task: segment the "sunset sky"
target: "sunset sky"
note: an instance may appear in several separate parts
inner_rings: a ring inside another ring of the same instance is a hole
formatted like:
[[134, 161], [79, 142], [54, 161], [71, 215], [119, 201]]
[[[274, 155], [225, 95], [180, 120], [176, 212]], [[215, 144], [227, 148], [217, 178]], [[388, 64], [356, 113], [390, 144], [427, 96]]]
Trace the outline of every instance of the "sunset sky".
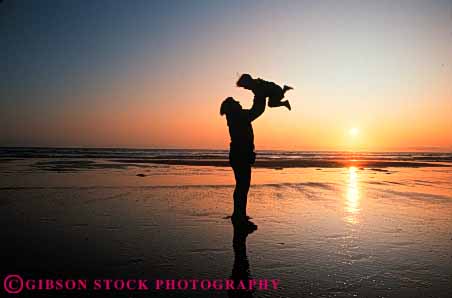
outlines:
[[220, 102], [227, 96], [234, 96], [245, 108], [252, 105], [252, 93], [234, 86], [239, 74], [246, 73], [296, 88], [286, 94], [294, 109], [270, 108], [254, 124], [256, 149], [325, 150], [439, 150], [452, 151], [452, 0], [302, 1], [48, 1], [4, 0], [0, 4], [0, 146], [51, 146], [169, 148], [228, 148], [229, 138], [225, 119], [219, 115]]

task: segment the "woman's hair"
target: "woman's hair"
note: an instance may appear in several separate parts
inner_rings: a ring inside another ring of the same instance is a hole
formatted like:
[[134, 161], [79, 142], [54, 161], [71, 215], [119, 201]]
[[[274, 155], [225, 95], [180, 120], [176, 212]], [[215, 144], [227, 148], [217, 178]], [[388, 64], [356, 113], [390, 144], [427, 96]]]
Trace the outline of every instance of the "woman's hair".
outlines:
[[230, 111], [231, 107], [231, 105], [235, 103], [235, 100], [231, 97], [227, 97], [222, 103], [220, 109], [220, 115], [222, 115], [222, 116], [226, 114]]

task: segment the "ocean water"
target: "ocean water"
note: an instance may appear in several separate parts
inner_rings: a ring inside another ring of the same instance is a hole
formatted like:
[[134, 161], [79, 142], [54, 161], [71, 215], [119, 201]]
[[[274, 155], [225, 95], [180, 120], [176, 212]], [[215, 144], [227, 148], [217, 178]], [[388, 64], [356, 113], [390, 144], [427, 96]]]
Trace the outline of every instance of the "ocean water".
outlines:
[[[124, 158], [157, 159], [228, 159], [228, 150], [212, 150], [206, 149], [202, 150], [188, 149], [138, 149], [104, 148], [31, 148], [11, 147], [9, 148], [0, 148], [0, 158], [86, 158], [119, 159]], [[298, 151], [268, 150], [257, 150], [257, 158], [264, 160], [271, 159], [276, 160], [280, 159], [301, 160], [381, 160], [398, 161], [427, 162], [443, 162], [452, 163], [452, 152], [356, 152], [334, 151]]]

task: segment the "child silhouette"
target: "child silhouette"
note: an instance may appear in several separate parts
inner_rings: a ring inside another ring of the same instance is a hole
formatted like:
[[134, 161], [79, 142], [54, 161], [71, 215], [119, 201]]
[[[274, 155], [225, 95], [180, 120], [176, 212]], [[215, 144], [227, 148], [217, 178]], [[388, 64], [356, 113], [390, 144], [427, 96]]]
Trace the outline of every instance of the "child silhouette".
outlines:
[[251, 75], [247, 74], [242, 74], [237, 82], [237, 86], [250, 90], [255, 94], [263, 95], [269, 98], [268, 103], [268, 107], [277, 107], [284, 106], [290, 110], [291, 110], [291, 106], [288, 100], [283, 100], [286, 91], [293, 89], [294, 88], [284, 85], [282, 89], [279, 85], [272, 82], [266, 81], [259, 78], [253, 79]]

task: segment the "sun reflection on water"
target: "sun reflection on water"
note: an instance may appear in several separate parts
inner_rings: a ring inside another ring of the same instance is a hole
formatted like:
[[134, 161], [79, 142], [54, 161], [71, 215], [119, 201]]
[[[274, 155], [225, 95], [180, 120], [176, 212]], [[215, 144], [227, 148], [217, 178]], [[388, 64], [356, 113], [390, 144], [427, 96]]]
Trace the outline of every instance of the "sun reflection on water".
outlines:
[[358, 224], [358, 217], [360, 210], [360, 200], [359, 185], [357, 168], [353, 166], [348, 168], [348, 173], [347, 192], [345, 204], [345, 210], [347, 214], [345, 218], [345, 221], [351, 224]]

